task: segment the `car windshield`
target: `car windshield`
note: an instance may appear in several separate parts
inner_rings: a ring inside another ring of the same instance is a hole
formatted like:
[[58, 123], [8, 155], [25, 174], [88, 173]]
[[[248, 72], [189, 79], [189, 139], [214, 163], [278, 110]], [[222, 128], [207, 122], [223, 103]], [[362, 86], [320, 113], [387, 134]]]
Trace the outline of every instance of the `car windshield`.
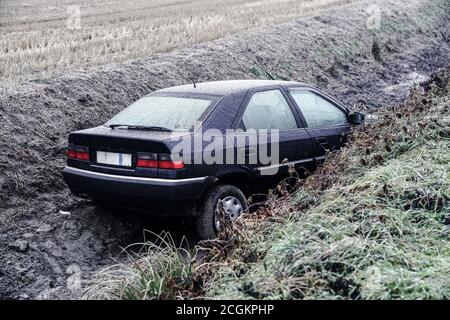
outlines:
[[170, 129], [174, 131], [179, 130], [190, 130], [194, 125], [195, 121], [199, 120], [205, 111], [211, 104], [211, 100], [187, 97], [161, 96], [147, 96], [135, 102], [112, 118], [105, 124], [106, 126], [149, 127]]

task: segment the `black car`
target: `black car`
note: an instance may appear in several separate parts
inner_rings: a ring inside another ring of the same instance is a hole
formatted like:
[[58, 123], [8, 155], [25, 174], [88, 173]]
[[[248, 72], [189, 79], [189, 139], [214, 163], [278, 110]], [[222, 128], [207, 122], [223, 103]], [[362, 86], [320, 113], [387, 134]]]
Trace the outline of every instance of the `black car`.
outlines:
[[200, 83], [174, 87], [156, 91], [140, 99], [99, 127], [74, 132], [70, 134], [69, 141], [67, 165], [63, 171], [64, 179], [74, 194], [110, 204], [124, 204], [146, 210], [155, 214], [192, 216], [196, 218], [197, 231], [202, 238], [214, 238], [220, 226], [217, 212], [222, 209], [234, 219], [247, 209], [246, 198], [255, 193], [263, 192], [289, 174], [289, 167], [300, 171], [313, 169], [325, 156], [327, 152], [338, 148], [343, 144], [345, 135], [352, 126], [362, 122], [365, 115], [351, 111], [328, 95], [306, 84], [295, 82], [263, 80], [239, 80]]

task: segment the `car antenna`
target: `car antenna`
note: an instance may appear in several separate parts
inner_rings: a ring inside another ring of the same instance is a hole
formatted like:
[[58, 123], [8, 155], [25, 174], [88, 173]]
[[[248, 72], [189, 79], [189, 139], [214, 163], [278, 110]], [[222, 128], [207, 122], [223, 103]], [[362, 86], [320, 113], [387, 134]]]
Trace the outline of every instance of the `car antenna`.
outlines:
[[272, 80], [276, 80], [270, 73], [255, 61], [254, 62], [268, 77]]
[[262, 69], [268, 76], [271, 80], [275, 80], [275, 79], [269, 72], [262, 68]]
[[193, 82], [193, 87], [196, 88], [197, 88], [195, 81], [191, 81]]

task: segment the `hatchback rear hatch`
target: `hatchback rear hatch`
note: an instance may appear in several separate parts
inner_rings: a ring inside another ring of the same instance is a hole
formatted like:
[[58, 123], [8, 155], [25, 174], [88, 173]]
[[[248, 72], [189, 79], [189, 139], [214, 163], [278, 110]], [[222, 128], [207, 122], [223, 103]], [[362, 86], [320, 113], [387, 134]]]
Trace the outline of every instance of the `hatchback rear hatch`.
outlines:
[[191, 134], [196, 122], [204, 120], [209, 111], [217, 103], [219, 98], [202, 95], [174, 93], [154, 93], [138, 100], [112, 118], [103, 126], [75, 132], [69, 136], [68, 165], [82, 169], [122, 175], [171, 178], [175, 178], [177, 174], [183, 175], [184, 161], [172, 159], [169, 144], [174, 137]]
[[188, 132], [160, 132], [132, 130], [122, 129], [118, 128], [112, 129], [106, 126], [98, 127], [79, 131], [71, 133], [69, 137], [68, 158], [68, 165], [77, 168], [93, 171], [121, 175], [173, 178], [175, 169], [182, 169], [185, 167], [178, 162], [178, 167], [171, 165], [170, 146], [164, 141], [169, 141], [173, 137], [191, 134]]

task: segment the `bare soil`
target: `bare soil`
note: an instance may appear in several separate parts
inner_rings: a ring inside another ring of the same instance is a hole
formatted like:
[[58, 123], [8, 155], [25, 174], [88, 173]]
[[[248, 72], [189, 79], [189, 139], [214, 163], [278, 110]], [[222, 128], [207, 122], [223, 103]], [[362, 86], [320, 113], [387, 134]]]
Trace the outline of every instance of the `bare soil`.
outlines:
[[89, 71], [72, 72], [60, 77], [25, 83], [13, 92], [4, 92], [0, 98], [0, 298], [77, 298], [82, 290], [76, 281], [79, 276], [83, 283], [95, 271], [110, 264], [127, 244], [143, 240], [143, 229], [156, 231], [169, 230], [180, 240], [186, 231], [190, 242], [196, 242], [189, 225], [177, 220], [153, 219], [122, 211], [98, 208], [88, 201], [78, 199], [70, 195], [61, 178], [68, 133], [74, 130], [98, 125], [139, 97], [153, 90], [177, 84], [214, 80], [249, 78], [265, 78], [263, 68], [277, 78], [309, 82], [337, 97], [350, 106], [355, 105], [359, 108], [370, 109], [402, 101], [412, 85], [425, 78], [434, 70], [450, 63], [449, 28], [450, 7], [447, 0], [438, 0], [434, 2], [395, 0], [382, 2], [381, 29], [368, 30], [366, 9], [371, 2], [331, 10], [321, 14], [274, 26], [255, 29], [216, 41], [121, 64], [113, 64]]

